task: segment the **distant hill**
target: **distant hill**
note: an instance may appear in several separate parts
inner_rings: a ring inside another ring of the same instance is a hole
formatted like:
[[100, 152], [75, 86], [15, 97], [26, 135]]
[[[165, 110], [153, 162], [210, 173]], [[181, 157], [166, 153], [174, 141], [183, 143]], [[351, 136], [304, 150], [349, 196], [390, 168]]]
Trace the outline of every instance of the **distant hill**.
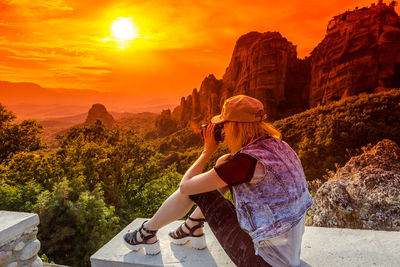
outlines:
[[69, 125], [80, 124], [84, 122], [87, 116], [87, 113], [81, 113], [83, 114], [78, 114], [73, 116], [61, 117], [56, 117], [51, 119], [45, 120], [40, 120], [39, 122], [45, 127], [51, 127], [58, 126]]
[[[113, 117], [114, 122], [111, 124], [124, 128], [128, 128], [134, 130], [138, 134], [144, 136], [150, 132], [155, 131], [155, 124], [156, 118], [160, 116], [156, 113], [146, 112], [139, 113], [119, 112], [115, 112], [111, 111], [107, 113]], [[88, 117], [88, 112], [72, 116], [62, 117], [57, 117], [45, 120], [38, 120], [44, 127], [44, 133], [43, 135], [44, 139], [52, 148], [57, 147], [58, 144], [56, 140], [56, 135], [61, 135], [67, 132], [71, 127], [75, 127], [80, 126], [84, 124]], [[90, 121], [96, 120], [95, 118], [91, 118]]]
[[35, 83], [0, 81], [0, 102], [17, 115], [17, 120], [32, 118], [40, 120], [47, 120], [59, 117], [67, 117], [87, 112], [93, 103], [102, 103], [110, 110], [121, 113], [158, 112], [164, 109], [174, 107], [177, 103], [172, 103], [168, 99], [160, 97], [136, 95], [135, 94], [115, 92], [103, 92], [92, 90], [83, 90], [59, 88], [45, 88]]
[[[84, 122], [88, 115], [87, 113], [83, 113], [72, 116], [62, 117], [57, 117], [49, 119], [38, 121], [45, 127], [54, 127], [65, 126], [81, 124]], [[144, 116], [141, 114], [151, 114], [154, 116], [158, 115], [157, 114], [148, 112], [142, 113], [117, 112], [109, 111], [109, 112], [113, 117], [114, 119], [118, 120], [124, 118], [128, 119], [130, 117], [140, 117]]]
[[123, 117], [121, 113], [119, 118], [112, 113], [110, 114], [113, 114], [114, 118], [116, 118], [116, 125], [120, 126], [120, 127], [132, 129], [138, 134], [144, 137], [145, 137], [147, 133], [154, 132], [156, 129], [155, 124], [156, 120], [160, 115], [155, 113], [149, 112], [140, 112], [142, 113], [128, 114], [124, 114]]
[[113, 117], [110, 113], [108, 113], [106, 108], [104, 105], [97, 103], [98, 104], [93, 104], [91, 108], [88, 113], [87, 117], [85, 121], [85, 124], [90, 124], [94, 123], [98, 120], [101, 120], [107, 127], [111, 128], [115, 122], [115, 121]]

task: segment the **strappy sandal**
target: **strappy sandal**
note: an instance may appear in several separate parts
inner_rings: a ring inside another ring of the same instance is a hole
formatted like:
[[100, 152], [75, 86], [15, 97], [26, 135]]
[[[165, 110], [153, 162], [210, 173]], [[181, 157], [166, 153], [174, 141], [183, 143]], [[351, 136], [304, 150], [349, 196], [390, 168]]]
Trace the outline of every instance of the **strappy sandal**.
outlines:
[[[147, 244], [146, 242], [151, 238], [156, 236], [157, 230], [149, 230], [144, 227], [144, 225], [147, 221], [148, 220], [144, 221], [140, 228], [132, 232], [128, 231], [123, 237], [124, 243], [127, 247], [135, 251], [139, 250], [142, 246], [145, 250], [147, 255], [155, 255], [159, 253], [160, 251], [160, 244], [159, 240], [153, 243]], [[142, 239], [143, 240], [139, 242], [137, 239], [137, 235], [138, 231]], [[143, 230], [148, 234], [150, 235], [145, 236], [142, 231]]]
[[[192, 221], [198, 222], [199, 223], [191, 228], [187, 225], [186, 221], [182, 224], [179, 227], [176, 231], [173, 231], [169, 233], [169, 238], [171, 242], [177, 245], [183, 245], [189, 241], [191, 241], [191, 246], [196, 249], [202, 249], [206, 248], [206, 242], [204, 232], [200, 235], [193, 235], [194, 231], [204, 226], [205, 219], [196, 219], [189, 217], [187, 218]], [[184, 232], [182, 228], [182, 225], [186, 225], [185, 226], [189, 231], [189, 233]]]

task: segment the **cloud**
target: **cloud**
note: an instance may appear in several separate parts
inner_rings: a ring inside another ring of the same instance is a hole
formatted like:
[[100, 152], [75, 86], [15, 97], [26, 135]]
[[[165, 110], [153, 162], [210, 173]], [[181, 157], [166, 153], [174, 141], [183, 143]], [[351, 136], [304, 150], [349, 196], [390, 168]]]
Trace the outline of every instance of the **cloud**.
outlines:
[[51, 10], [55, 10], [72, 11], [73, 9], [71, 6], [67, 5], [67, 3], [63, 0], [13, 0], [9, 2], [12, 5], [25, 5], [32, 8], [45, 8]]
[[[129, 1], [117, 0], [18, 0], [7, 1], [0, 0], [0, 79], [5, 80], [33, 81], [47, 87], [69, 87], [105, 90], [122, 90], [152, 94], [176, 94], [188, 93], [195, 87], [199, 87], [202, 80], [206, 75], [213, 73], [218, 77], [222, 76], [229, 62], [236, 40], [242, 35], [250, 31], [278, 31], [296, 46], [300, 57], [306, 56], [323, 39], [328, 21], [335, 15], [358, 6], [370, 6], [370, 0], [349, 0], [271, 1], [255, 0], [251, 1], [227, 0], [214, 1], [138, 0]], [[130, 17], [139, 30], [140, 38], [124, 43], [113, 41], [110, 32], [110, 24], [118, 17]]]

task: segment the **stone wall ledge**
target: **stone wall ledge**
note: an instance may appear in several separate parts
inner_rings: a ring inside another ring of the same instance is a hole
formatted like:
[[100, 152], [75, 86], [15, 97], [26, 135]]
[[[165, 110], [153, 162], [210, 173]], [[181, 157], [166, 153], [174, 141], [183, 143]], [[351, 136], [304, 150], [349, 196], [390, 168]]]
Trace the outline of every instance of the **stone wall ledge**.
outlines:
[[6, 243], [12, 240], [21, 235], [25, 232], [29, 232], [33, 228], [35, 228], [39, 223], [39, 218], [37, 214], [20, 212], [4, 211], [0, 211], [0, 247]]
[[37, 225], [39, 224], [39, 218], [37, 214], [18, 212], [0, 211], [0, 267], [18, 267], [22, 266], [31, 267], [42, 267], [42, 261], [37, 255], [40, 249], [40, 241], [35, 238], [38, 231]]
[[[400, 266], [400, 232], [394, 232], [367, 230], [359, 230], [338, 228], [306, 227], [302, 243], [301, 266], [336, 266], [340, 267], [347, 266]], [[176, 221], [160, 229], [157, 235], [161, 243], [161, 253], [155, 256], [145, 255], [143, 248], [137, 252], [130, 251], [123, 243], [122, 236], [129, 228], [133, 230], [139, 227], [145, 219], [141, 218], [135, 220], [95, 253], [90, 259], [92, 267], [147, 266], [189, 266], [193, 267], [200, 266], [234, 266], [234, 265], [219, 244], [206, 223], [204, 230], [206, 236], [207, 248], [203, 250], [194, 250], [187, 244], [183, 246], [177, 246], [168, 242], [168, 232], [177, 228], [184, 221]]]

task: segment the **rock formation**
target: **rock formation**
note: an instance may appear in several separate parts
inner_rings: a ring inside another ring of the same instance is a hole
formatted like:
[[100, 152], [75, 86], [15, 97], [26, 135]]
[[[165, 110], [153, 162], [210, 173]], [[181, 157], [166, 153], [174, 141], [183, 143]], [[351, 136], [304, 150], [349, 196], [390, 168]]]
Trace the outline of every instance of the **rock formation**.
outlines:
[[311, 80], [309, 96], [309, 106], [312, 107], [329, 101], [333, 101], [362, 92], [376, 92], [385, 88], [400, 88], [400, 19], [393, 6], [384, 4], [380, 1], [377, 5], [373, 4], [370, 8], [364, 8], [348, 11], [333, 18], [328, 24], [326, 36], [322, 41], [311, 53]]
[[172, 119], [171, 115], [171, 111], [168, 109], [162, 111], [161, 115], [158, 116], [155, 122], [155, 126], [157, 130], [157, 135], [160, 137], [166, 136], [176, 131], [177, 129], [177, 121]]
[[353, 157], [326, 182], [318, 189], [314, 199], [314, 205], [308, 212], [310, 216], [308, 224], [318, 226], [348, 228], [384, 230], [400, 230], [400, 148], [396, 143], [388, 139], [384, 139], [376, 144], [372, 149], [358, 156]]
[[251, 32], [240, 37], [236, 43], [231, 61], [222, 79], [218, 80], [212, 74], [205, 78], [201, 85], [200, 90], [194, 89], [191, 95], [186, 98], [182, 98], [180, 106], [176, 107], [173, 112], [173, 118], [186, 124], [190, 120], [198, 121], [202, 119], [208, 119], [212, 116], [220, 112], [224, 100], [232, 95], [241, 94], [245, 94], [260, 99], [264, 104], [266, 108], [266, 112], [269, 116], [271, 120], [279, 117], [280, 107], [284, 109], [297, 108], [301, 111], [306, 108], [307, 95], [302, 92], [307, 92], [309, 77], [309, 68], [306, 60], [301, 60], [297, 58], [296, 46], [289, 42], [277, 32], [267, 32], [263, 33]]
[[100, 104], [93, 104], [90, 110], [89, 109], [88, 115], [86, 119], [85, 124], [90, 124], [96, 122], [97, 120], [101, 120], [106, 126], [110, 128], [115, 122], [115, 121], [111, 114], [108, 113], [104, 105]]
[[326, 36], [318, 46], [311, 52], [311, 56], [304, 59], [297, 59], [296, 47], [278, 32], [267, 32], [263, 33], [251, 32], [242, 36], [237, 40], [230, 63], [222, 79], [218, 79], [211, 74], [204, 79], [199, 90], [194, 89], [191, 95], [182, 98], [180, 105], [173, 110], [172, 117], [184, 126], [190, 121], [196, 121], [207, 120], [212, 116], [220, 112], [223, 101], [230, 96], [238, 94], [245, 94], [258, 98], [263, 102], [270, 121], [288, 116], [305, 110], [312, 107], [362, 92], [370, 93], [400, 87], [400, 19], [394, 9], [394, 4], [387, 5], [380, 1], [377, 5], [373, 4], [368, 8], [355, 9], [334, 17], [328, 24]]
[[[257, 32], [251, 32], [239, 38], [234, 49], [231, 61], [223, 77], [223, 81], [220, 105], [227, 98], [233, 95], [241, 94], [245, 94], [256, 98], [263, 102], [270, 119], [274, 119], [278, 117], [280, 111], [278, 107], [288, 100], [287, 96], [296, 91], [303, 91], [304, 81], [308, 77], [296, 76], [290, 76], [287, 74], [293, 74], [295, 70], [299, 70], [299, 66], [302, 62], [297, 57], [296, 46], [289, 42], [277, 32], [267, 32], [262, 34]], [[304, 103], [306, 100], [306, 96], [297, 94], [297, 100]]]
[[213, 114], [217, 114], [220, 110], [222, 80], [216, 79], [214, 75], [211, 74], [205, 78], [200, 86], [200, 90], [194, 89], [191, 95], [186, 98], [182, 97], [180, 105], [175, 108], [172, 113], [172, 118], [180, 122], [184, 125], [189, 121], [199, 121], [203, 119], [208, 117]]

